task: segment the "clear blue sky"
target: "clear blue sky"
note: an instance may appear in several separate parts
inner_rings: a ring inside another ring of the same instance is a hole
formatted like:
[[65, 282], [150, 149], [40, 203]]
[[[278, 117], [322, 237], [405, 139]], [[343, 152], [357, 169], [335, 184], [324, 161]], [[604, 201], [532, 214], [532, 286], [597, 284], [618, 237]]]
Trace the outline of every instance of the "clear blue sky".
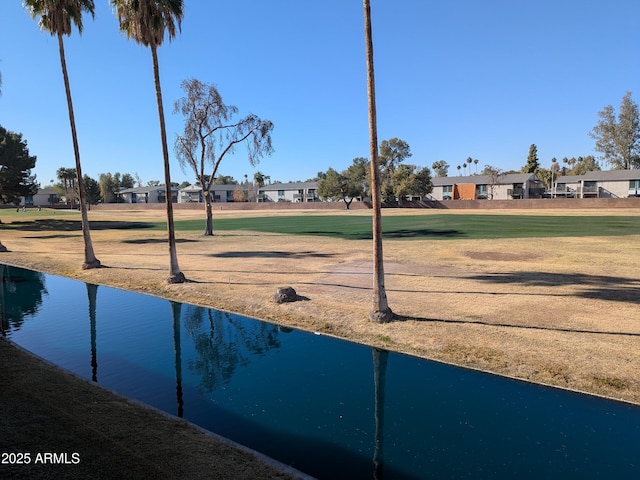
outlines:
[[[595, 155], [589, 132], [597, 122], [597, 112], [610, 103], [617, 109], [626, 91], [633, 91], [636, 102], [640, 100], [640, 2], [636, 0], [462, 0], [440, 1], [412, 0], [372, 0], [379, 140], [398, 137], [408, 142], [414, 156], [407, 161], [424, 167], [444, 158], [450, 165], [450, 176], [467, 157], [478, 158], [480, 168], [487, 164], [507, 170], [524, 166], [531, 143], [536, 143], [541, 166], [548, 166], [552, 157]], [[192, 172], [183, 172], [173, 156], [173, 139], [183, 128], [183, 117], [172, 113], [174, 101], [183, 95], [180, 82], [190, 77], [216, 84], [226, 103], [237, 105], [241, 114], [253, 113], [273, 121], [275, 153], [252, 168], [242, 148], [223, 162], [219, 173], [241, 180], [258, 170], [278, 181], [304, 180], [330, 168], [347, 169], [354, 157], [369, 156], [362, 0], [186, 0], [182, 34], [158, 50], [174, 181], [193, 180]], [[64, 39], [84, 172], [97, 179], [101, 172], [137, 173], [144, 182], [164, 179], [150, 51], [122, 35], [107, 0], [96, 0], [96, 20], [86, 17], [84, 32]], [[17, 0], [0, 1], [0, 69], [3, 81], [0, 103], [0, 125], [23, 134], [38, 160], [35, 171], [42, 185], [47, 186], [58, 168], [75, 166], [56, 38], [40, 30]]]

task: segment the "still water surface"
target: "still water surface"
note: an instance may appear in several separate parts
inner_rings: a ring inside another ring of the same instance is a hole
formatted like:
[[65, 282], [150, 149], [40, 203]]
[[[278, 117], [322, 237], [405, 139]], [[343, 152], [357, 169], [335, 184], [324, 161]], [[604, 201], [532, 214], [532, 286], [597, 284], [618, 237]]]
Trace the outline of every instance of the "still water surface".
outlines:
[[290, 329], [236, 315], [2, 265], [0, 294], [2, 331], [12, 341], [58, 365], [120, 393], [186, 419], [319, 478], [336, 479], [383, 478], [534, 478], [640, 478], [640, 407], [506, 379]]

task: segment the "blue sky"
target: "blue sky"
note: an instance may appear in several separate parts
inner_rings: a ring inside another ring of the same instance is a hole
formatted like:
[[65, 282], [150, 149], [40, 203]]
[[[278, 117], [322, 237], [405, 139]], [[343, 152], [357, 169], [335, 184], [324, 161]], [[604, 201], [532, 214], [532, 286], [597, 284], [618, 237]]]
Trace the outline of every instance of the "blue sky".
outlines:
[[[506, 170], [524, 166], [531, 143], [537, 144], [541, 166], [548, 166], [552, 157], [594, 155], [594, 142], [588, 135], [604, 105], [611, 104], [617, 109], [625, 92], [631, 90], [637, 103], [640, 98], [640, 3], [636, 0], [449, 0], [372, 0], [379, 140], [397, 137], [409, 142], [413, 155], [408, 161], [423, 167], [442, 159], [449, 163], [451, 176], [467, 157], [478, 158], [480, 168], [489, 164]], [[226, 103], [236, 105], [242, 115], [253, 113], [274, 122], [274, 153], [252, 168], [243, 149], [222, 162], [220, 173], [242, 180], [259, 170], [277, 181], [305, 180], [331, 167], [342, 171], [357, 157], [369, 155], [362, 0], [186, 0], [182, 34], [158, 50], [174, 182], [194, 179], [192, 172], [182, 170], [173, 156], [173, 139], [183, 128], [183, 117], [173, 112], [173, 102], [183, 95], [180, 82], [191, 77], [216, 85]], [[107, 0], [96, 0], [96, 19], [85, 18], [84, 34], [64, 38], [84, 173], [96, 178], [104, 172], [137, 174], [144, 182], [163, 179], [162, 158], [150, 51], [122, 35]], [[3, 81], [0, 103], [0, 125], [23, 134], [38, 160], [35, 172], [42, 185], [47, 186], [58, 168], [75, 166], [56, 38], [42, 32], [17, 0], [0, 1], [0, 69]]]

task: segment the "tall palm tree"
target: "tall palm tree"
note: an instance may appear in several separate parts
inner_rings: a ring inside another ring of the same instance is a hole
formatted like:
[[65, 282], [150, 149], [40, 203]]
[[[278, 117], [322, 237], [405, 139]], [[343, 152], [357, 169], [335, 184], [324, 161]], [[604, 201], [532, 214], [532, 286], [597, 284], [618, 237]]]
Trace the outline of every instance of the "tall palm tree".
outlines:
[[183, 0], [110, 0], [118, 19], [121, 31], [138, 43], [150, 48], [152, 56], [155, 86], [164, 164], [168, 239], [170, 259], [170, 275], [167, 279], [169, 283], [181, 283], [185, 281], [185, 276], [180, 270], [178, 263], [176, 247], [173, 213], [169, 158], [162, 96], [157, 55], [157, 49], [163, 42], [166, 31], [171, 41], [180, 28], [183, 15]]
[[82, 34], [83, 26], [82, 17], [85, 12], [94, 17], [95, 8], [93, 0], [24, 0], [23, 4], [33, 19], [39, 17], [39, 25], [41, 29], [48, 32], [53, 36], [57, 36], [62, 70], [67, 100], [76, 167], [77, 181], [80, 200], [81, 219], [84, 242], [84, 258], [83, 269], [97, 268], [102, 265], [95, 255], [92, 244], [87, 213], [86, 200], [77, 135], [74, 113], [66, 64], [63, 36], [71, 34], [73, 24]]
[[[0, 252], [7, 252], [8, 250], [0, 241]], [[2, 92], [1, 88], [2, 82], [2, 77], [0, 73], [0, 96]], [[1, 318], [0, 321], [2, 321]]]
[[367, 75], [368, 108], [370, 143], [370, 161], [373, 211], [373, 258], [374, 268], [372, 309], [369, 316], [372, 321], [385, 324], [393, 319], [393, 313], [388, 305], [384, 281], [383, 250], [382, 246], [381, 203], [380, 178], [378, 154], [377, 125], [375, 94], [375, 86], [373, 52], [370, 0], [363, 0], [365, 32]]

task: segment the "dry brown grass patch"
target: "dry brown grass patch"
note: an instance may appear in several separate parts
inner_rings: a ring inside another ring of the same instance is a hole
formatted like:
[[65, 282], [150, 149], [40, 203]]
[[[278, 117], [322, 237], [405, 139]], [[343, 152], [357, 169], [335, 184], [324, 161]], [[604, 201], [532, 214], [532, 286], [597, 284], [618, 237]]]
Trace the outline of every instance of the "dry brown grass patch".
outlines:
[[[194, 232], [177, 232], [179, 264], [190, 282], [183, 285], [167, 285], [168, 258], [164, 232], [140, 230], [99, 230], [92, 233], [96, 254], [107, 268], [82, 272], [82, 240], [79, 232], [65, 232], [65, 236], [20, 231], [4, 230], [0, 239], [12, 251], [1, 256], [4, 262], [97, 283], [155, 294], [179, 301], [232, 311], [282, 324], [343, 337], [353, 341], [520, 378], [640, 402], [640, 385], [633, 381], [640, 363], [640, 283], [637, 279], [637, 259], [640, 252], [640, 236], [623, 237], [471, 240], [385, 240], [386, 285], [390, 306], [402, 320], [385, 325], [372, 325], [368, 320], [371, 298], [371, 246], [370, 241], [226, 231], [209, 238]], [[279, 305], [271, 301], [277, 286], [292, 285], [307, 301]], [[99, 212], [99, 220], [148, 220], [151, 212]], [[384, 215], [428, 215], [432, 212], [393, 210]], [[176, 218], [201, 218], [202, 212], [177, 212]], [[215, 212], [216, 216], [256, 215], [256, 212]], [[154, 219], [162, 218], [162, 212], [153, 212]], [[291, 216], [294, 212], [268, 214]], [[546, 215], [568, 212], [542, 212]]]

